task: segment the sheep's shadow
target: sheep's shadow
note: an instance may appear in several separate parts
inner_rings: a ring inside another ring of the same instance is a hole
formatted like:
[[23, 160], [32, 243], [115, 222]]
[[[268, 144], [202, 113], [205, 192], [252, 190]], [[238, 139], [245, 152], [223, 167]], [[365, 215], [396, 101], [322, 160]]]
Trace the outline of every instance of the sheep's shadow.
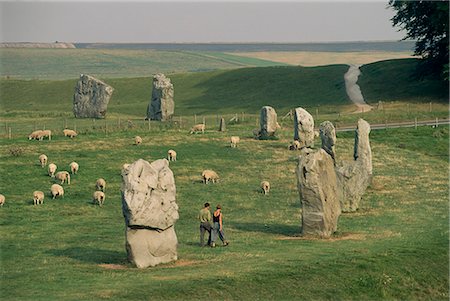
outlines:
[[49, 254], [60, 257], [66, 257], [74, 259], [82, 262], [98, 264], [123, 264], [127, 263], [127, 255], [125, 251], [121, 252], [117, 251], [100, 249], [96, 248], [80, 247], [70, 247], [72, 248], [60, 249], [53, 249], [48, 251]]
[[232, 227], [237, 229], [241, 231], [256, 232], [260, 232], [269, 234], [273, 234], [289, 236], [298, 236], [301, 232], [301, 226], [299, 225], [274, 224], [272, 223], [253, 223], [239, 222], [234, 224], [233, 222]]

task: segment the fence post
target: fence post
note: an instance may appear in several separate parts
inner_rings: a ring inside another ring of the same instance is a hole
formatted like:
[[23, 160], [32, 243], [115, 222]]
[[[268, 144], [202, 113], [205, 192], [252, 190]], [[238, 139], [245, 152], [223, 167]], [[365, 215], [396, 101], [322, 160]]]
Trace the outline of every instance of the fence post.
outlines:
[[118, 122], [118, 126], [120, 132], [121, 126], [121, 118], [119, 116]]
[[151, 123], [149, 118], [148, 120], [148, 131], [152, 130], [151, 129]]
[[417, 128], [417, 117], [415, 117], [414, 126], [416, 130]]
[[205, 117], [203, 115], [203, 121], [202, 119], [204, 126], [206, 124], [205, 121]]
[[244, 122], [244, 117], [245, 113], [243, 111], [242, 113], [242, 122]]
[[195, 113], [194, 116], [194, 124], [197, 124], [197, 117]]
[[8, 138], [11, 139], [12, 137], [12, 130], [10, 126], [8, 129]]
[[435, 122], [435, 126], [437, 129], [438, 125], [438, 117], [436, 117]]
[[77, 126], [75, 121], [74, 126], [74, 131], [78, 130], [77, 129]]
[[430, 102], [429, 105], [429, 112], [432, 112], [432, 102]]

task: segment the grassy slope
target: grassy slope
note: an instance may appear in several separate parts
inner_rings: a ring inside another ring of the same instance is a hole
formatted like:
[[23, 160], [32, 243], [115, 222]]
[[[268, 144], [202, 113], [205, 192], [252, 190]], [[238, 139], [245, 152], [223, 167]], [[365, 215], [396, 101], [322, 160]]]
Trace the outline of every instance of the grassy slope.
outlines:
[[[297, 240], [301, 215], [294, 173], [297, 153], [287, 151], [286, 146], [292, 135], [292, 129], [284, 129], [277, 141], [257, 141], [248, 138], [251, 128], [229, 125], [227, 133], [208, 132], [204, 135], [189, 135], [185, 132], [169, 131], [125, 131], [105, 136], [101, 133], [78, 136], [75, 141], [57, 136], [51, 141], [0, 140], [0, 173], [9, 175], [0, 179], [0, 191], [7, 196], [7, 203], [0, 211], [1, 278], [2, 282], [1, 297], [5, 300], [196, 300], [229, 299], [252, 300], [327, 300], [331, 299], [360, 300], [398, 299], [403, 300], [448, 300], [448, 128], [428, 128], [375, 131], [371, 133], [374, 170], [373, 184], [364, 197], [359, 212], [341, 215], [337, 236], [330, 240]], [[180, 208], [180, 219], [175, 226], [179, 242], [179, 262], [140, 271], [126, 264], [120, 198], [120, 165], [141, 158], [152, 160], [163, 157], [169, 147], [178, 150], [178, 161], [171, 164], [177, 184], [177, 202]], [[226, 234], [232, 243], [229, 247], [213, 249], [197, 247], [198, 226], [195, 216], [205, 201], [223, 204]], [[38, 189], [47, 192], [52, 182], [38, 164], [37, 157], [43, 152], [64, 171], [72, 160], [80, 162], [80, 171], [66, 187], [65, 199], [51, 200], [47, 195], [43, 206], [35, 207], [31, 204], [32, 191]], [[106, 204], [102, 209], [89, 203], [97, 177], [105, 177], [108, 183]], [[353, 147], [353, 136], [347, 133], [338, 135], [337, 153], [339, 160], [350, 159]], [[199, 183], [201, 169], [214, 168], [222, 178], [221, 184], [205, 186]], [[272, 192], [265, 197], [257, 191], [262, 178], [272, 182]], [[243, 138], [238, 149], [228, 148], [228, 137], [236, 134]], [[25, 153], [19, 157], [11, 157], [7, 151], [13, 146], [21, 146]], [[136, 133], [144, 137], [143, 145], [136, 147], [131, 144]]]
[[55, 80], [76, 78], [82, 73], [104, 78], [133, 77], [149, 76], [157, 72], [169, 73], [192, 72], [232, 68], [282, 65], [282, 64], [265, 60], [251, 59], [217, 53], [173, 51], [137, 50], [97, 49], [0, 49], [1, 66], [0, 71], [0, 76], [18, 79], [51, 79]]

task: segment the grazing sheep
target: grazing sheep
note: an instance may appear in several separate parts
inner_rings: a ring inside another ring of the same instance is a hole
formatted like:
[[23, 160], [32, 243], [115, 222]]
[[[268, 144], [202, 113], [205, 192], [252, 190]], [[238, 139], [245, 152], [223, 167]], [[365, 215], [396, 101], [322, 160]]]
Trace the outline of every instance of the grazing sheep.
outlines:
[[44, 198], [44, 193], [41, 191], [34, 191], [33, 193], [33, 197], [34, 205], [43, 204]]
[[294, 140], [289, 146], [288, 149], [291, 150], [299, 150], [300, 148], [300, 142], [298, 140]]
[[55, 177], [55, 173], [57, 169], [57, 165], [53, 163], [50, 163], [48, 166], [48, 172], [49, 176], [54, 177]]
[[29, 140], [35, 139], [39, 139], [38, 138], [40, 135], [42, 131], [40, 130], [35, 130], [37, 131], [33, 131], [28, 137]]
[[140, 145], [142, 142], [142, 138], [139, 136], [135, 136], [134, 140], [135, 138], [135, 145]]
[[76, 174], [78, 172], [79, 168], [79, 164], [75, 162], [71, 162], [69, 166], [72, 174]]
[[198, 132], [202, 132], [202, 134], [204, 133], [205, 129], [205, 124], [198, 124], [194, 125], [191, 129], [190, 134], [196, 133]]
[[263, 193], [264, 193], [264, 195], [268, 194], [270, 190], [270, 183], [267, 181], [262, 181], [260, 185]]
[[212, 183], [218, 182], [219, 181], [219, 177], [215, 171], [211, 170], [204, 170], [202, 173], [203, 181], [206, 185], [211, 179]]
[[68, 129], [64, 129], [63, 132], [65, 137], [73, 138], [77, 136], [78, 135], [76, 131]]
[[103, 178], [99, 178], [96, 182], [96, 189], [98, 190], [105, 191], [106, 187], [106, 182]]
[[39, 157], [39, 160], [42, 168], [44, 168], [47, 163], [48, 159], [48, 158], [45, 154], [41, 154]]
[[240, 138], [237, 136], [232, 136], [230, 140], [230, 147], [232, 148], [236, 148], [238, 143], [240, 142]]
[[102, 206], [104, 202], [105, 198], [105, 196], [104, 192], [100, 191], [95, 191], [93, 194], [93, 201], [95, 205], [96, 201], [99, 205], [100, 206]]
[[62, 183], [63, 185], [66, 180], [68, 182], [66, 183], [70, 185], [70, 174], [66, 171], [62, 171], [55, 174], [57, 175], [55, 177], [56, 179], [61, 181], [61, 185]]
[[1, 194], [0, 195], [0, 206], [3, 206], [5, 202], [5, 196]]
[[171, 150], [168, 151], [168, 161], [176, 161], [177, 157], [177, 155], [176, 151], [175, 151], [171, 149]]
[[39, 132], [37, 137], [36, 138], [41, 141], [46, 137], [49, 139], [47, 140], [51, 140], [51, 130], [43, 130]]
[[54, 200], [57, 196], [64, 197], [64, 191], [63, 187], [57, 184], [53, 184], [51, 187], [51, 194], [53, 197]]

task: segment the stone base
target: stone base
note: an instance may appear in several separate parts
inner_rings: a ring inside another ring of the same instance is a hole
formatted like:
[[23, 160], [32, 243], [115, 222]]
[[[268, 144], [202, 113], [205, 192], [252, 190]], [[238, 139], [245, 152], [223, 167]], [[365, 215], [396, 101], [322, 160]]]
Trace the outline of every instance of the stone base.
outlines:
[[162, 263], [166, 263], [177, 260], [177, 237], [173, 226], [161, 232], [149, 229], [140, 229], [126, 228], [126, 248], [129, 261], [131, 262], [139, 268], [145, 268], [151, 266], [155, 266]]

